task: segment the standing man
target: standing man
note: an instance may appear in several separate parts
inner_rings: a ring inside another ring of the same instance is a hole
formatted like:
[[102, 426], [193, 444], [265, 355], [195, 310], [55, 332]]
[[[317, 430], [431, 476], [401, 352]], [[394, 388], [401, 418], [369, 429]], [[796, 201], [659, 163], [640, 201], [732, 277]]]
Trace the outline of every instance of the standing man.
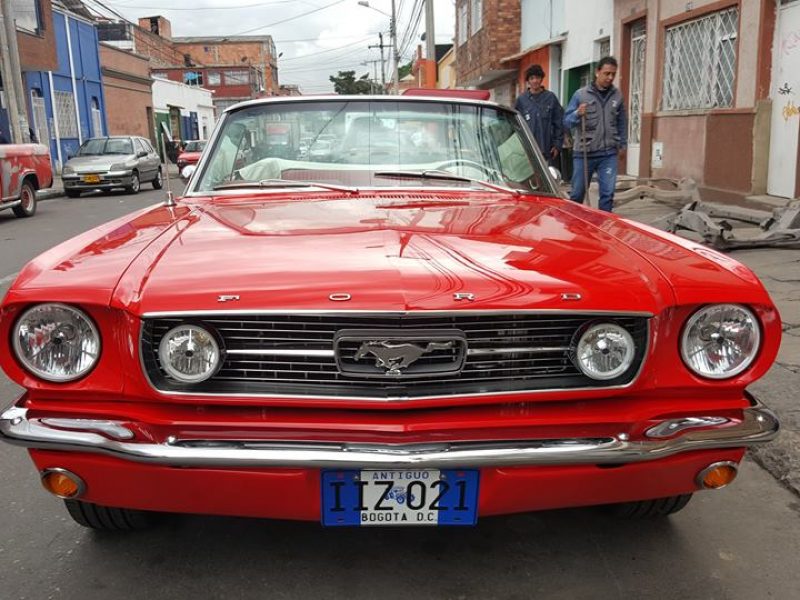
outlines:
[[529, 89], [518, 97], [515, 103], [516, 110], [521, 113], [536, 142], [549, 164], [555, 165], [561, 152], [563, 143], [563, 110], [556, 96], [542, 85], [546, 74], [540, 65], [534, 64], [526, 71], [526, 78]]
[[608, 56], [600, 60], [595, 71], [595, 79], [593, 83], [575, 92], [567, 108], [564, 119], [564, 126], [574, 130], [572, 190], [570, 198], [582, 204], [586, 190], [586, 181], [590, 181], [593, 174], [597, 172], [600, 192], [599, 209], [612, 213], [617, 174], [617, 159], [627, 148], [627, 117], [621, 93], [613, 84], [617, 71], [618, 64], [615, 58]]

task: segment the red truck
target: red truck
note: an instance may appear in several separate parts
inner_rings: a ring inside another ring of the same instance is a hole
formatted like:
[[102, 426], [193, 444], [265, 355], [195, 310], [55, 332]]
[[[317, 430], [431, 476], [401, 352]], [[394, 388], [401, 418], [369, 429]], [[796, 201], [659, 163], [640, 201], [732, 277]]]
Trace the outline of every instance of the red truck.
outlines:
[[38, 144], [5, 144], [0, 146], [0, 210], [11, 208], [17, 217], [23, 218], [33, 216], [36, 211], [36, 190], [52, 187], [53, 181], [53, 175], [49, 152], [46, 146]]

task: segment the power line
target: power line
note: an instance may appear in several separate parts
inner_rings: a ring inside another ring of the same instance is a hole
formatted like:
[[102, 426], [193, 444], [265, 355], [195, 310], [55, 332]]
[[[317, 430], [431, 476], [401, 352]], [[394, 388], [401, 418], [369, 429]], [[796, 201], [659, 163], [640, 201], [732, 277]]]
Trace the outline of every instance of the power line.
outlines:
[[161, 6], [150, 6], [130, 4], [117, 4], [113, 2], [109, 2], [109, 4], [116, 5], [121, 8], [132, 9], [152, 9], [161, 10], [166, 12], [173, 11], [191, 11], [195, 12], [199, 11], [220, 10], [232, 10], [249, 9], [278, 4], [288, 4], [294, 0], [275, 0], [270, 2], [261, 2], [253, 4], [230, 6], [202, 7], [184, 8], [173, 8]]
[[283, 62], [296, 60], [303, 59], [316, 56], [322, 54], [339, 50], [359, 44], [362, 44], [370, 39], [371, 35], [370, 37], [366, 37], [357, 41], [334, 48], [311, 53], [301, 56], [287, 58], [283, 59]]
[[291, 21], [301, 17], [309, 15], [326, 9], [341, 3], [346, 0], [336, 0], [336, 1], [326, 5], [307, 12], [296, 15], [296, 16], [281, 20], [271, 23], [246, 30], [233, 34], [235, 36], [247, 34], [262, 29]]

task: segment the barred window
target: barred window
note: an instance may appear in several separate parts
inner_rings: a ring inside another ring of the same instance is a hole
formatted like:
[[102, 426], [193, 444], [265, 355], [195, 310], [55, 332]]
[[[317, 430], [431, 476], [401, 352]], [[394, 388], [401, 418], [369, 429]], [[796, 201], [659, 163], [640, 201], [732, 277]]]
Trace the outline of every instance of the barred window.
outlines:
[[59, 137], [64, 138], [78, 138], [78, 125], [76, 117], [74, 98], [72, 92], [62, 91], [55, 91], [54, 94], [58, 124]]
[[734, 7], [668, 28], [666, 32], [665, 56], [661, 105], [664, 111], [723, 107], [730, 107], [733, 101], [736, 67], [736, 43], [738, 27], [738, 8]]
[[245, 85], [250, 83], [249, 72], [245, 70], [228, 70], [224, 72], [225, 81], [226, 85]]

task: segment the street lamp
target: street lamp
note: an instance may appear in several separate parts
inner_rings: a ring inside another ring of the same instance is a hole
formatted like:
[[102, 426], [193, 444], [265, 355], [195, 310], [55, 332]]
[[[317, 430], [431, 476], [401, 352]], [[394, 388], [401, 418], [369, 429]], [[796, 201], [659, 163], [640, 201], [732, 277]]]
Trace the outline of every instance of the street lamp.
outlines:
[[358, 5], [374, 10], [390, 18], [390, 36], [392, 40], [392, 47], [394, 58], [393, 81], [394, 94], [399, 94], [399, 54], [397, 46], [396, 17], [396, 13], [395, 0], [391, 0], [391, 15], [370, 5], [369, 1], [365, 0], [359, 0]]

